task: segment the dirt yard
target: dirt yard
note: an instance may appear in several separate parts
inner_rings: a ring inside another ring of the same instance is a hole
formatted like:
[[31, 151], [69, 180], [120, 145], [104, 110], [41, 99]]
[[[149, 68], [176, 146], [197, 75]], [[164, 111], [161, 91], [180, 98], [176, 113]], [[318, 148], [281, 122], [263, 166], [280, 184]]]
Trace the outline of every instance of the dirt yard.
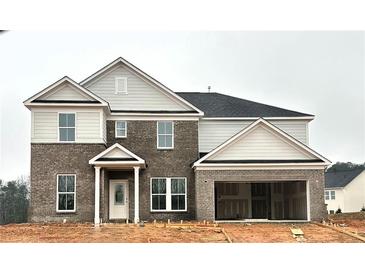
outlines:
[[345, 213], [339, 214], [329, 215], [328, 219], [333, 223], [342, 228], [350, 232], [355, 233], [361, 236], [365, 237], [365, 212], [360, 212], [356, 213]]
[[[210, 225], [206, 227], [202, 225], [192, 224], [187, 227], [185, 223], [181, 228], [177, 223], [174, 227], [165, 227], [167, 224], [157, 224], [157, 227], [152, 224], [147, 224], [143, 227], [138, 227], [132, 224], [128, 225], [124, 224], [108, 224], [104, 225], [99, 228], [94, 228], [92, 224], [13, 224], [0, 226], [0, 242], [45, 243], [83, 243], [87, 242], [102, 243], [216, 243], [228, 243], [229, 239], [234, 243], [295, 243], [299, 242], [292, 236], [290, 229], [292, 224], [279, 224], [257, 223], [255, 224], [221, 224], [217, 227]], [[317, 225], [308, 223], [309, 224], [296, 224], [295, 226], [304, 232], [304, 239], [300, 242], [313, 243], [360, 243], [361, 241], [352, 237], [326, 227], [321, 227]], [[365, 219], [360, 225], [363, 229], [365, 224]], [[226, 233], [222, 233], [222, 227]]]
[[[233, 242], [240, 242], [255, 243], [259, 242], [264, 243], [293, 243], [298, 242], [292, 235], [290, 231], [291, 224], [273, 224], [263, 223], [261, 224], [227, 224], [221, 225], [231, 237]], [[315, 224], [307, 223], [309, 224], [295, 224], [295, 227], [300, 228], [304, 234], [304, 238], [302, 242], [311, 243], [361, 243], [361, 241], [352, 237], [328, 228], [318, 226]]]

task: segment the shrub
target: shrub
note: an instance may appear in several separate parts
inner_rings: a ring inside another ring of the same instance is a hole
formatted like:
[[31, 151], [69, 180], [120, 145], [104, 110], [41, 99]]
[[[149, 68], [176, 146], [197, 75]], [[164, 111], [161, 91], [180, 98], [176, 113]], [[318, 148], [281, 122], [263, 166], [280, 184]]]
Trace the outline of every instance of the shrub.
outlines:
[[336, 214], [338, 214], [342, 213], [342, 211], [339, 207], [336, 212]]

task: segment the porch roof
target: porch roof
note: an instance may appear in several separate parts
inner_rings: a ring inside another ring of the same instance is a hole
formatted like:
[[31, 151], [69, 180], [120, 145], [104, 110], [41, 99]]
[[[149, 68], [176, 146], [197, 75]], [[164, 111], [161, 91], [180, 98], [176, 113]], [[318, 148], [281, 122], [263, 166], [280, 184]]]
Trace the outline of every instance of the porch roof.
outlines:
[[90, 160], [89, 159], [89, 164], [97, 166], [106, 167], [121, 167], [123, 168], [139, 166], [140, 167], [145, 168], [146, 164], [145, 165], [145, 160], [130, 151], [121, 145], [116, 143], [100, 153]]

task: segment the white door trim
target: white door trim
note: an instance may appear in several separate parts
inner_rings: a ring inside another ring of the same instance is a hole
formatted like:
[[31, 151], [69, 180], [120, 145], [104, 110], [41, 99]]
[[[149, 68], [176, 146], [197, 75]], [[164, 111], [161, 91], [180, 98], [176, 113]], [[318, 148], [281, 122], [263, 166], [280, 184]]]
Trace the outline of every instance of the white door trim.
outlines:
[[[114, 219], [129, 219], [129, 187], [128, 180], [118, 179], [112, 179], [110, 180], [109, 181], [109, 219], [113, 220]], [[113, 184], [114, 185], [118, 183], [123, 183], [125, 187], [125, 207], [126, 207], [125, 211], [125, 215], [116, 217], [112, 216], [113, 215], [111, 211], [112, 211], [112, 207], [116, 206], [112, 203], [114, 200]]]

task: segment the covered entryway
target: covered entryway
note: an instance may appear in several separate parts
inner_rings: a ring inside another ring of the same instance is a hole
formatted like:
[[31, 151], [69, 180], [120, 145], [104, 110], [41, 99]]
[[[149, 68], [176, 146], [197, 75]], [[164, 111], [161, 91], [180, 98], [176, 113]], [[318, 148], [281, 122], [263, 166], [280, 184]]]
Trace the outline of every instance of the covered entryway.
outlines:
[[218, 182], [214, 183], [215, 211], [215, 220], [250, 220], [255, 221], [282, 220], [299, 220], [306, 221], [308, 218], [308, 212], [307, 181], [268, 181], [246, 182]]
[[[144, 160], [119, 144], [117, 143], [99, 154], [89, 161], [89, 164], [93, 165], [95, 169], [95, 213], [94, 222], [97, 227], [100, 224], [101, 218], [100, 219], [101, 197], [102, 196], [104, 202], [105, 193], [100, 193], [105, 191], [103, 187], [101, 187], [101, 180], [105, 185], [105, 181], [101, 174], [105, 175], [106, 170], [108, 174], [113, 171], [119, 171], [123, 173], [127, 173], [133, 170], [133, 186], [134, 198], [133, 202], [134, 206], [134, 214], [133, 218], [135, 223], [139, 223], [139, 183], [140, 169], [146, 167]], [[108, 210], [109, 220], [127, 220], [130, 218], [129, 213], [129, 206], [130, 202], [129, 195], [129, 180], [124, 180], [122, 176], [108, 181], [109, 187], [108, 189], [109, 211]]]

